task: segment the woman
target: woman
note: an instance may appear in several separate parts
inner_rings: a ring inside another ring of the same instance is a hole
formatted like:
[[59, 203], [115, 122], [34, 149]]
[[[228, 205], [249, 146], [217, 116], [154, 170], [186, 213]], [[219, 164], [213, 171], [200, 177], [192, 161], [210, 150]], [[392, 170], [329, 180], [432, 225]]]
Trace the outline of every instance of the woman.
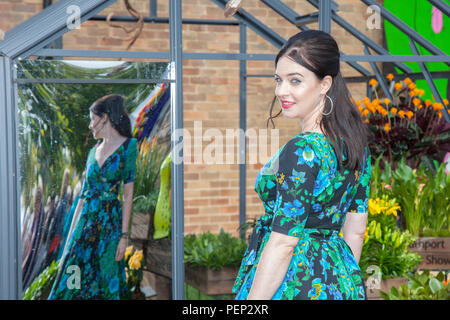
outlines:
[[[299, 33], [289, 39], [278, 54], [275, 61], [275, 97], [270, 112], [270, 121], [281, 113], [290, 119], [300, 119], [302, 131], [286, 143], [259, 172], [254, 188], [263, 202], [266, 213], [258, 218], [233, 289], [237, 299], [367, 299], [362, 275], [358, 266], [367, 220], [368, 197], [371, 173], [370, 154], [367, 145], [367, 131], [351, 98], [340, 72], [338, 47], [334, 39], [325, 32], [312, 30]], [[275, 100], [279, 100], [282, 110], [275, 116], [271, 116]]]
[[[73, 219], [67, 243], [60, 261], [59, 270], [50, 295], [48, 299], [119, 299], [126, 289], [126, 280], [124, 260], [128, 224], [131, 212], [137, 149], [136, 139], [132, 138], [130, 120], [124, 109], [124, 99], [121, 95], [111, 94], [98, 100], [90, 107], [90, 117], [91, 121], [89, 127], [95, 139], [104, 139], [91, 149], [86, 162], [86, 175], [83, 184], [79, 202]], [[119, 196], [120, 185], [123, 181], [123, 211]]]

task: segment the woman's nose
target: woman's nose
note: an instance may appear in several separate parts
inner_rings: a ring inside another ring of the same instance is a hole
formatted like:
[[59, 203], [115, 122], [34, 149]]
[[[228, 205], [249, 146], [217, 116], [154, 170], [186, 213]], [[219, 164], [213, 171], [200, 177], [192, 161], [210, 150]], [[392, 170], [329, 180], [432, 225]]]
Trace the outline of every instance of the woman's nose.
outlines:
[[288, 86], [284, 81], [280, 81], [277, 85], [275, 91], [275, 95], [279, 97], [282, 97], [287, 95], [288, 93]]

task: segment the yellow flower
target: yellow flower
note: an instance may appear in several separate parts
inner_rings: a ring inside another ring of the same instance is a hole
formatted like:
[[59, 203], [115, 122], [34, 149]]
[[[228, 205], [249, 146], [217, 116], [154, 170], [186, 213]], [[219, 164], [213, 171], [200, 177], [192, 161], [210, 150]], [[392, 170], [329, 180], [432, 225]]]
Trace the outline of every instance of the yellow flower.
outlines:
[[385, 97], [384, 102], [386, 106], [389, 105], [390, 101], [391, 103], [390, 99], [386, 98]]
[[284, 173], [281, 173], [280, 178], [279, 177], [278, 181], [280, 185], [283, 183], [285, 177]]
[[125, 255], [125, 260], [131, 255], [133, 250], [133, 246], [130, 246], [126, 248], [125, 254], [124, 257]]
[[369, 82], [369, 84], [373, 87], [375, 87], [378, 83], [376, 79], [371, 79]]
[[128, 263], [130, 269], [135, 270], [139, 270], [141, 267], [141, 262], [137, 257], [133, 255], [130, 259]]
[[143, 250], [136, 250], [133, 256], [137, 259], [138, 259], [139, 262], [141, 262], [143, 258]]
[[398, 113], [398, 115], [402, 118], [406, 117], [405, 116], [405, 112], [402, 110], [401, 109]]
[[386, 123], [384, 127], [384, 130], [387, 132], [389, 132], [391, 128], [390, 129], [390, 124], [388, 123]]
[[387, 75], [386, 78], [390, 81], [392, 81], [394, 77], [395, 76], [391, 73]]
[[390, 110], [393, 115], [396, 115], [398, 110], [396, 109], [398, 108], [391, 108]]

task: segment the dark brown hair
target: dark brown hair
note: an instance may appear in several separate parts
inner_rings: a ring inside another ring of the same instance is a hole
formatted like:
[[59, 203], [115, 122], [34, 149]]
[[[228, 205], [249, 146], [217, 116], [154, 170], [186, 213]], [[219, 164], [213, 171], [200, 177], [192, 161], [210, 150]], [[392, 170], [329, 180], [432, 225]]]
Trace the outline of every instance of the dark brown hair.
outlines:
[[[275, 60], [275, 67], [281, 57], [288, 57], [314, 73], [320, 81], [327, 75], [332, 76], [332, 84], [327, 94], [333, 101], [333, 108], [331, 111], [331, 102], [326, 97], [323, 113], [328, 114], [322, 116], [320, 122], [320, 126], [322, 130], [330, 140], [336, 153], [339, 169], [346, 168], [350, 170], [356, 170], [362, 165], [369, 134], [368, 128], [363, 121], [356, 105], [352, 102], [350, 93], [340, 72], [340, 54], [338, 46], [336, 42], [332, 36], [325, 32], [316, 30], [307, 30], [299, 33], [291, 37], [281, 49]], [[270, 107], [270, 116], [266, 123], [268, 128], [270, 120], [274, 128], [273, 119], [277, 117], [281, 114], [281, 110], [274, 117], [272, 114], [275, 103], [277, 99], [275, 96]], [[346, 152], [347, 158], [345, 162], [342, 161], [342, 152]]]
[[90, 107], [90, 111], [94, 114], [101, 117], [105, 114], [107, 115], [111, 124], [114, 129], [118, 131], [120, 135], [130, 138], [132, 137], [131, 128], [131, 122], [128, 115], [125, 110], [125, 106], [124, 105], [125, 99], [122, 95], [116, 94], [111, 94], [101, 98], [94, 102], [92, 106]]

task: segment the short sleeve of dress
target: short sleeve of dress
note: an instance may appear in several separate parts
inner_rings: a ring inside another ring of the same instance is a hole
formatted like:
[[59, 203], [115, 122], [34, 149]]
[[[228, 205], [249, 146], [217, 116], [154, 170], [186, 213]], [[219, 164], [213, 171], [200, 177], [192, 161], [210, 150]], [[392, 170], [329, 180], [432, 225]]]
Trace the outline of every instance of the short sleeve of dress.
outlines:
[[304, 138], [292, 138], [284, 147], [279, 156], [278, 161], [277, 182], [277, 196], [274, 208], [274, 215], [272, 225], [272, 231], [277, 232], [291, 236], [300, 236], [304, 228], [307, 219], [312, 209], [312, 202], [314, 194], [315, 181], [320, 168], [318, 156], [309, 142]]
[[360, 213], [364, 213], [368, 212], [369, 195], [370, 191], [371, 171], [371, 157], [370, 152], [367, 147], [366, 152], [364, 156], [363, 170], [359, 174], [359, 180], [356, 193], [354, 198], [348, 210], [348, 212]]
[[136, 164], [137, 154], [137, 142], [135, 138], [131, 138], [129, 142], [126, 150], [124, 171], [123, 174], [123, 178], [124, 184], [130, 183], [134, 181]]

